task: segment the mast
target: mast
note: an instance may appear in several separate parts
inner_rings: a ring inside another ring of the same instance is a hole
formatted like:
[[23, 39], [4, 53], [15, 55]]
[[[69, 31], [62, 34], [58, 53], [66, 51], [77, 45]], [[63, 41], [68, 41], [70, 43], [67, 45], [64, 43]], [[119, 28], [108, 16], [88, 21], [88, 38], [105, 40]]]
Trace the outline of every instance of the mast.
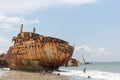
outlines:
[[85, 58], [84, 60], [83, 54], [82, 56], [84, 63], [86, 63]]
[[35, 32], [35, 26], [33, 29], [33, 35]]
[[86, 64], [92, 64], [90, 62], [86, 62], [84, 56], [83, 58], [83, 54], [82, 57], [85, 65]]
[[23, 28], [23, 24], [21, 24], [20, 33], [22, 33]]

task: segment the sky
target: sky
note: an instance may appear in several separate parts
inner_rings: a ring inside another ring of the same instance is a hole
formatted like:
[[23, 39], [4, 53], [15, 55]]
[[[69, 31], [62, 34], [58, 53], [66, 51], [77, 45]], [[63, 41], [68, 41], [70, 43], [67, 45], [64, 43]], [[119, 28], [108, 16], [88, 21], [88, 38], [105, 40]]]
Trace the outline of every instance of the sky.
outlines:
[[19, 32], [20, 26], [22, 23], [24, 26], [24, 30], [22, 31], [32, 31], [34, 26], [36, 29], [36, 33], [38, 33], [45, 36], [50, 36], [62, 39], [69, 42], [69, 44], [73, 46], [74, 44], [74, 52], [72, 57], [81, 61], [82, 61], [82, 57], [81, 56], [83, 55], [87, 61], [102, 61], [108, 62], [113, 61], [120, 61], [120, 9], [120, 0], [0, 0], [0, 53], [7, 53], [8, 47], [13, 45], [13, 44], [11, 40], [13, 36], [17, 36]]

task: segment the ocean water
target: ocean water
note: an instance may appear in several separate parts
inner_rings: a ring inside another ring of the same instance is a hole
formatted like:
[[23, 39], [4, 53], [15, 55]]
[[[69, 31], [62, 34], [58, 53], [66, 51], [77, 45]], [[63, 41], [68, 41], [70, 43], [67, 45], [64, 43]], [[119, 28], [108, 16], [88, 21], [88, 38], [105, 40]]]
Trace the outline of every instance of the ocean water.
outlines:
[[[120, 62], [94, 62], [94, 63], [86, 65], [84, 65], [77, 67], [60, 67], [60, 70], [62, 71], [58, 72], [54, 72], [52, 73], [57, 73], [55, 74], [60, 73], [62, 75], [68, 76], [70, 79], [71, 80], [120, 80]], [[86, 68], [86, 73], [83, 72], [83, 69]], [[90, 76], [90, 78], [87, 77]]]

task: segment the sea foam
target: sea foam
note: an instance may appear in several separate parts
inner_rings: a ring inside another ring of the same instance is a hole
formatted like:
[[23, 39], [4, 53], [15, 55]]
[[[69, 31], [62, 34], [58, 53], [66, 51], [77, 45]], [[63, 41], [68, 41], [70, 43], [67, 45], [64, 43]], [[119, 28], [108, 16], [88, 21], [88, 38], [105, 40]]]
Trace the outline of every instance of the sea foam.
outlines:
[[[82, 72], [84, 71], [76, 70], [67, 70], [65, 71], [58, 72], [54, 72], [52, 73], [57, 73], [55, 74], [60, 73], [61, 75], [72, 76], [77, 77], [81, 77], [88, 78], [89, 75], [91, 79], [94, 80], [120, 80], [120, 73], [114, 73], [110, 72], [98, 71], [94, 70], [86, 71], [86, 73]], [[76, 79], [71, 79], [74, 80]], [[78, 80], [78, 79], [77, 78], [77, 80]], [[80, 80], [81, 80], [81, 79], [80, 78]]]

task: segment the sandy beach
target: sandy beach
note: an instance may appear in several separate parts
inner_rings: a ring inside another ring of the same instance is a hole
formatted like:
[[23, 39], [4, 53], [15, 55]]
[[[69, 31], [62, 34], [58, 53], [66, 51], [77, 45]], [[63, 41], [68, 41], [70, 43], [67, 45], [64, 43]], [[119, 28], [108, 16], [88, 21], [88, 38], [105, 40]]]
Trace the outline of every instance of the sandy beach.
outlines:
[[19, 71], [12, 70], [8, 71], [4, 71], [2, 72], [5, 73], [0, 76], [0, 80], [69, 80], [67, 76], [59, 75], [51, 73], [45, 73], [45, 75], [42, 74], [38, 72], [33, 72]]

